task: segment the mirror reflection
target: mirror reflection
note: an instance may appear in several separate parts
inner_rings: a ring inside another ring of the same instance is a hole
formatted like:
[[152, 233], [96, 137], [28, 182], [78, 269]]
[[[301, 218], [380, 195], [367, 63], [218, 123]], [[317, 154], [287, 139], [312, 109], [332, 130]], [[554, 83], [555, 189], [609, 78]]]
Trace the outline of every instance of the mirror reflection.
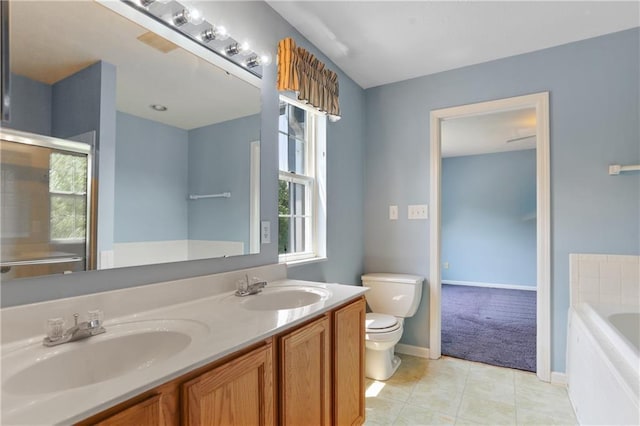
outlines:
[[259, 89], [95, 2], [12, 1], [10, 7], [12, 100], [11, 121], [3, 123], [1, 152], [2, 280], [62, 272], [130, 266], [259, 253], [259, 219], [260, 93]]

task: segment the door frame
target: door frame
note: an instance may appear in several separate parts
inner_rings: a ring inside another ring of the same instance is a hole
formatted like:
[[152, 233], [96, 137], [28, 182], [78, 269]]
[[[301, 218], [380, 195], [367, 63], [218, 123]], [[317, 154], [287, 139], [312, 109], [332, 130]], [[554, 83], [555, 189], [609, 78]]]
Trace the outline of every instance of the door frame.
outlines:
[[551, 346], [551, 325], [550, 306], [551, 302], [550, 263], [550, 160], [549, 137], [549, 91], [435, 110], [430, 113], [430, 163], [431, 176], [430, 201], [431, 205], [429, 277], [430, 310], [429, 347], [430, 358], [436, 359], [441, 356], [441, 138], [440, 123], [444, 120], [525, 108], [535, 108], [537, 120], [536, 127], [536, 211], [537, 219], [536, 223], [537, 255], [536, 277], [537, 294], [536, 373], [539, 379], [548, 382], [551, 378], [550, 362]]

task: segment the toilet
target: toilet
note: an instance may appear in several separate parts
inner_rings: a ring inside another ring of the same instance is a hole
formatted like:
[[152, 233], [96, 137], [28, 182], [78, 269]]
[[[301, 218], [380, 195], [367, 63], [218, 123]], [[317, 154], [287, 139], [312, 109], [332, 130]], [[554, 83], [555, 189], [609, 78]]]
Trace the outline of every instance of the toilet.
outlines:
[[413, 316], [417, 310], [421, 297], [422, 291], [423, 277], [413, 275], [384, 273], [372, 273], [361, 275], [363, 286], [371, 289], [364, 294], [368, 304], [373, 313], [366, 313], [365, 330], [366, 359], [365, 364], [365, 375], [369, 378], [377, 380], [386, 380], [392, 376], [398, 368], [401, 361], [399, 357], [394, 355], [394, 347], [400, 341], [403, 331], [404, 318]]

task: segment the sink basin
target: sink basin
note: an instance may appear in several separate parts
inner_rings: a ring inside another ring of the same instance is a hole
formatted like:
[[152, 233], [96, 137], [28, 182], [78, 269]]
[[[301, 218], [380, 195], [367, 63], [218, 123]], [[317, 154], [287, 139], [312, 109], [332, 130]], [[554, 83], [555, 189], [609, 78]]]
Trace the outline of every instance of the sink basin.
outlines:
[[302, 308], [325, 301], [331, 295], [330, 291], [320, 287], [302, 286], [285, 286], [281, 287], [276, 287], [266, 288], [260, 293], [246, 297], [242, 304], [245, 309], [258, 311], [267, 310], [281, 310]]
[[158, 320], [156, 321], [139, 321], [106, 326], [107, 332], [100, 335], [50, 348], [46, 348], [40, 344], [35, 344], [6, 355], [2, 360], [3, 371], [3, 392], [15, 394], [39, 394], [57, 392], [103, 382], [133, 371], [144, 369], [163, 362], [186, 349], [191, 343], [194, 337], [208, 333], [208, 327], [198, 322], [186, 320]]

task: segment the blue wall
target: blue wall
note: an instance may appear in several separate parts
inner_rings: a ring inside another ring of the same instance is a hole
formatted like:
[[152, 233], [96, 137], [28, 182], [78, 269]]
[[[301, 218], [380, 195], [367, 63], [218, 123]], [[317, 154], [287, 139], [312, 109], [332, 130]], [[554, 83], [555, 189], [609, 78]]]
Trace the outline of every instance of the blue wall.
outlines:
[[523, 150], [510, 152], [446, 158], [442, 160], [441, 224], [442, 234], [442, 262], [449, 262], [449, 269], [442, 269], [442, 280], [450, 280], [513, 285], [536, 286], [536, 150]]
[[114, 66], [103, 61], [99, 61], [58, 82], [53, 85], [52, 108], [52, 137], [67, 138], [93, 131], [96, 132], [94, 162], [99, 178], [98, 183], [98, 236], [97, 247], [99, 251], [112, 249], [114, 230], [114, 181], [115, 159], [116, 70]]
[[[367, 90], [367, 132], [365, 206], [365, 270], [413, 273], [428, 277], [429, 241], [428, 223], [403, 220], [390, 222], [387, 218], [389, 204], [401, 205], [427, 203], [429, 199], [429, 111], [441, 108], [546, 91], [550, 92], [551, 205], [552, 271], [551, 293], [552, 303], [552, 371], [564, 371], [569, 290], [569, 253], [609, 253], [638, 255], [640, 251], [640, 177], [637, 173], [610, 177], [606, 171], [610, 163], [637, 164], [640, 160], [638, 115], [639, 117], [640, 31], [638, 28], [587, 40], [383, 86]], [[404, 343], [427, 348], [429, 339], [428, 291], [426, 291], [417, 314], [405, 322]]]
[[173, 240], [184, 240], [188, 238], [188, 131], [125, 113], [118, 112], [116, 121], [115, 182], [114, 243]]
[[250, 202], [250, 153], [251, 142], [260, 140], [260, 115], [254, 115], [199, 128], [189, 131], [189, 194], [208, 194], [226, 192], [231, 192], [231, 198], [204, 199], [189, 201], [189, 239], [202, 240], [243, 241], [246, 252], [249, 248]]
[[35, 81], [23, 76], [11, 74], [11, 116], [9, 122], [2, 121], [2, 126], [17, 130], [25, 131], [50, 136], [52, 124], [52, 114], [51, 110], [52, 104], [52, 87], [47, 84]]
[[[256, 25], [264, 31], [261, 38], [264, 45], [273, 46], [271, 54], [275, 59], [277, 43], [280, 39], [291, 36], [339, 74], [342, 121], [328, 124], [327, 150], [328, 162], [328, 260], [317, 264], [296, 267], [289, 270], [290, 275], [357, 285], [363, 266], [363, 224], [365, 100], [364, 91], [315, 48], [264, 2], [227, 2], [225, 11], [240, 17], [257, 20]], [[2, 282], [2, 306], [10, 306], [165, 281], [276, 263], [278, 259], [277, 244], [272, 238], [272, 244], [262, 244], [260, 254], [165, 264], [76, 273], [64, 276], [50, 276]], [[277, 129], [279, 110], [279, 94], [276, 89], [276, 61], [266, 68], [262, 80], [261, 97], [262, 105], [260, 138], [261, 144], [261, 220], [271, 221], [272, 235], [277, 235], [278, 157]], [[112, 111], [115, 116], [115, 106]]]

